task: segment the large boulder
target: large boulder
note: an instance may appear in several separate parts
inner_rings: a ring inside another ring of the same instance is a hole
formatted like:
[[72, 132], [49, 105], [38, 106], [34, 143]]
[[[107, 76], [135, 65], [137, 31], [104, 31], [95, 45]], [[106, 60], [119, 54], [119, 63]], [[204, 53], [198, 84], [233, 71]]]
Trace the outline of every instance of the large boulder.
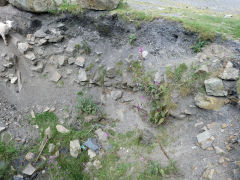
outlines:
[[[9, 0], [10, 3], [18, 8], [28, 11], [35, 12], [47, 12], [50, 10], [56, 10], [62, 3], [63, 5], [63, 0]], [[120, 0], [70, 0], [66, 0], [67, 2], [71, 2], [71, 5], [78, 5], [82, 8], [98, 10], [110, 10], [115, 9], [118, 5]], [[1, 3], [2, 0], [0, 0]]]
[[7, 0], [0, 0], [0, 6], [5, 6], [7, 4]]
[[218, 78], [211, 78], [204, 81], [204, 82], [207, 94], [209, 95], [216, 96], [227, 96], [227, 92], [224, 87], [222, 80]]

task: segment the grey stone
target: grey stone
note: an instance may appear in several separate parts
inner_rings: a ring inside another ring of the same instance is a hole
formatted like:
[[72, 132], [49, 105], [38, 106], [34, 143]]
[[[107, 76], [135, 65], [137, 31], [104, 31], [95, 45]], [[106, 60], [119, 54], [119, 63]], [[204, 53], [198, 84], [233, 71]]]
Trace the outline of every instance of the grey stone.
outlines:
[[23, 169], [22, 173], [29, 176], [33, 175], [33, 174], [36, 170], [36, 168], [34, 168], [30, 163]]
[[46, 37], [46, 33], [42, 30], [44, 29], [41, 29], [37, 30], [34, 34], [34, 36], [37, 38], [45, 38]]
[[68, 64], [71, 65], [75, 63], [75, 59], [71, 57], [68, 59]]
[[[12, 5], [24, 10], [34, 12], [49, 12], [49, 10], [56, 10], [63, 2], [60, 0], [36, 0], [32, 1], [26, 0], [9, 0], [9, 4], [10, 2]], [[116, 8], [120, 0], [97, 0], [93, 1], [87, 0], [76, 0], [72, 1], [68, 0], [66, 2], [70, 3], [73, 5], [79, 5], [81, 8], [99, 10], [111, 10]]]
[[78, 58], [77, 56], [75, 63], [77, 66], [84, 67], [85, 61], [85, 59], [83, 57], [79, 56]]
[[221, 79], [226, 80], [237, 80], [239, 77], [239, 70], [235, 68], [233, 68], [233, 64], [229, 61], [223, 71], [219, 76]]
[[114, 67], [108, 67], [106, 71], [106, 77], [110, 78], [114, 78], [116, 75], [116, 71]]
[[228, 92], [228, 95], [232, 95], [237, 93], [237, 81], [226, 81], [224, 80], [223, 82], [225, 90]]
[[79, 69], [78, 79], [80, 82], [84, 82], [88, 80], [87, 77], [86, 71], [83, 69]]
[[43, 38], [38, 41], [38, 45], [41, 46], [47, 44], [48, 41], [44, 38]]
[[233, 180], [239, 180], [240, 178], [240, 172], [239, 167], [238, 169], [234, 169], [233, 172]]
[[64, 37], [61, 35], [50, 35], [52, 36], [48, 36], [45, 38], [49, 41], [48, 42], [52, 43], [56, 43], [62, 41]]
[[227, 91], [224, 88], [224, 86], [222, 80], [218, 78], [211, 78], [209, 79], [204, 81], [205, 86], [207, 94], [209, 95], [216, 96], [225, 96], [227, 95]]
[[58, 63], [61, 67], [62, 66], [66, 64], [66, 60], [67, 60], [65, 56], [59, 56], [57, 57], [58, 61]]
[[208, 73], [209, 71], [207, 65], [202, 65], [194, 72], [197, 73]]
[[67, 46], [66, 51], [69, 53], [73, 53], [76, 49], [75, 47], [78, 43], [80, 45], [81, 44], [83, 40], [82, 41], [82, 37], [76, 37], [78, 38], [71, 39], [69, 40]]
[[56, 71], [55, 71], [51, 73], [50, 81], [57, 82], [61, 79], [61, 74], [60, 74]]
[[202, 149], [205, 149], [211, 146], [214, 140], [214, 138], [209, 131], [205, 131], [197, 135], [197, 138], [198, 142]]
[[202, 176], [202, 178], [209, 179], [207, 180], [212, 180], [213, 178], [213, 176], [215, 171], [216, 170], [207, 168], [204, 172]]
[[81, 150], [80, 144], [78, 139], [75, 140], [71, 141], [70, 142], [70, 155], [75, 158], [77, 158], [79, 153]]
[[116, 91], [111, 91], [111, 95], [112, 99], [116, 100], [115, 101], [121, 98], [123, 94], [124, 93], [120, 90], [114, 90]]

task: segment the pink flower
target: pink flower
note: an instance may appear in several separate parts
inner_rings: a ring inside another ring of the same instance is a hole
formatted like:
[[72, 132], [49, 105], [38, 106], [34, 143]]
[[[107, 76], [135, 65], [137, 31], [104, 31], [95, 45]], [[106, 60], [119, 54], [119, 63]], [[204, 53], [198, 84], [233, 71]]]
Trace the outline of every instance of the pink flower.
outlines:
[[145, 99], [145, 96], [141, 96], [142, 99]]
[[106, 136], [109, 137], [109, 133], [107, 132], [106, 131]]
[[142, 161], [144, 161], [144, 158], [142, 157], [139, 159]]
[[143, 50], [143, 48], [141, 47], [139, 47], [139, 53], [142, 54]]
[[136, 106], [138, 110], [140, 110], [140, 106], [138, 105]]
[[158, 86], [159, 84], [159, 82], [157, 81], [155, 81], [155, 85]]
[[152, 95], [152, 99], [154, 99], [154, 95]]

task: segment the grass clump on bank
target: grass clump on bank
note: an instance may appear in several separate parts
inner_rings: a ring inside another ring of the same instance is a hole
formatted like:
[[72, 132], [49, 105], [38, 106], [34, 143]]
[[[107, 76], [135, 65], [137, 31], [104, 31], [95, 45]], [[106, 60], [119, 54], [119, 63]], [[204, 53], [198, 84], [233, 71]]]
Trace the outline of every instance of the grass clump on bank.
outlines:
[[[83, 12], [83, 10], [80, 6], [76, 4], [72, 4], [71, 2], [67, 2], [67, 0], [62, 0], [62, 3], [59, 5], [57, 9], [53, 10], [49, 10], [48, 12], [53, 14], [57, 14], [66, 13], [78, 14]], [[56, 1], [55, 4], [57, 4]]]
[[[190, 67], [183, 63], [178, 66], [173, 68], [169, 67], [167, 69], [166, 75], [167, 79], [163, 82], [154, 81], [153, 72], [146, 73], [144, 67], [141, 62], [137, 61], [131, 61], [127, 71], [132, 72], [134, 80], [149, 97], [151, 100], [151, 106], [150, 113], [146, 115], [148, 117], [149, 121], [155, 124], [159, 125], [167, 121], [167, 119], [171, 110], [177, 107], [172, 98], [172, 91], [178, 91], [182, 96], [186, 96], [191, 94], [202, 88], [204, 80], [207, 76], [207, 74], [201, 73], [196, 72], [199, 67], [191, 65]], [[137, 107], [140, 108], [142, 107]]]
[[132, 61], [129, 67], [129, 71], [133, 73], [134, 79], [137, 83], [139, 83], [142, 88], [151, 99], [151, 111], [148, 118], [151, 122], [156, 124], [159, 125], [165, 122], [166, 119], [169, 114], [169, 110], [175, 106], [171, 98], [171, 90], [169, 84], [167, 83], [154, 82], [153, 77], [151, 72], [150, 72], [146, 74], [144, 66], [138, 61]]

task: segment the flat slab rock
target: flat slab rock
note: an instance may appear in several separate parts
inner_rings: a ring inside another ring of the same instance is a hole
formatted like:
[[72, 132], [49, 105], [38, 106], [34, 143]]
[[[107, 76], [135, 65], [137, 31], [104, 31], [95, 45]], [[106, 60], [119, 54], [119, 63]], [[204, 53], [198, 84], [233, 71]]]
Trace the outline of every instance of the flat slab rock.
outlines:
[[29, 176], [33, 175], [33, 174], [36, 170], [36, 168], [35, 168], [29, 163], [24, 169], [22, 172], [24, 174]]
[[224, 98], [218, 98], [199, 93], [199, 94], [196, 95], [194, 99], [196, 106], [198, 106], [200, 108], [210, 110], [219, 110], [224, 104]]
[[206, 149], [212, 145], [212, 144], [215, 139], [211, 134], [209, 131], [205, 131], [197, 135], [197, 140], [202, 149]]

